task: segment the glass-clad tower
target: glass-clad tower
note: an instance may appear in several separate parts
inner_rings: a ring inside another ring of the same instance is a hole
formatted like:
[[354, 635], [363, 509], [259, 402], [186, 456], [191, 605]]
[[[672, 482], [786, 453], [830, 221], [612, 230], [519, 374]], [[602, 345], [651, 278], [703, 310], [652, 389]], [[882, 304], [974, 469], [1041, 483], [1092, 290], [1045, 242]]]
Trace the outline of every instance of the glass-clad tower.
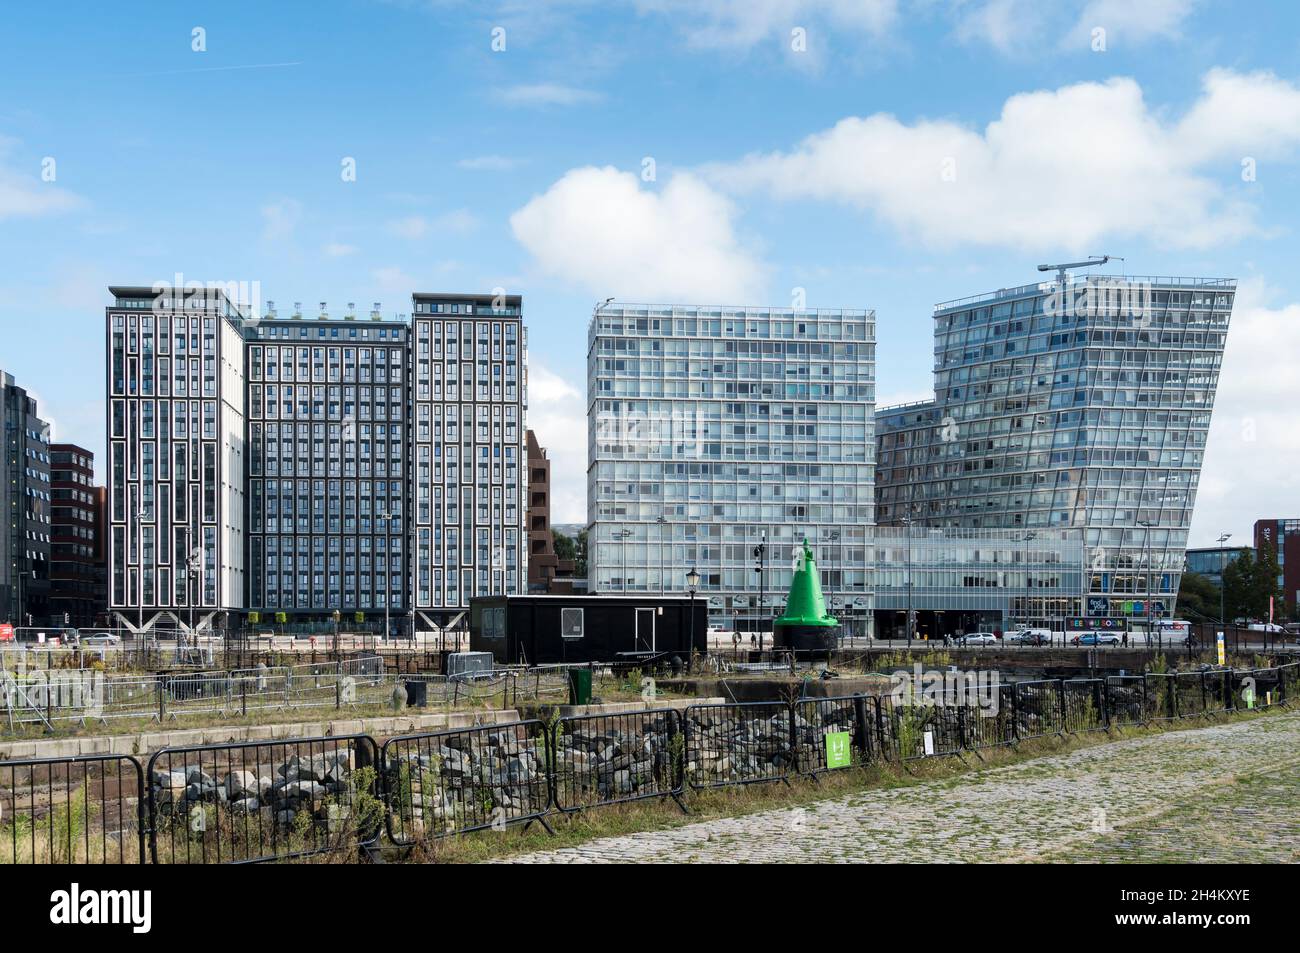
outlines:
[[[935, 401], [879, 410], [876, 417], [878, 442], [877, 509], [879, 523], [1020, 530], [1029, 542], [1042, 530], [1082, 528], [1088, 568], [1081, 609], [1087, 615], [1138, 618], [1173, 613], [1235, 288], [1234, 280], [1123, 277], [1088, 275], [1017, 287], [939, 305], [935, 309]], [[1018, 614], [1035, 622], [1032, 606], [1022, 601]]]
[[248, 404], [248, 609], [270, 616], [281, 612], [293, 623], [327, 624], [336, 609], [351, 621], [358, 612], [375, 621], [387, 617], [394, 630], [403, 623], [408, 605], [410, 328], [404, 320], [384, 320], [377, 307], [368, 317], [357, 318], [351, 305], [343, 319], [330, 319], [323, 305], [319, 317], [279, 316], [271, 309], [263, 319], [245, 321]]
[[826, 597], [851, 631], [865, 632], [872, 608], [868, 534], [873, 523], [875, 320], [872, 311], [608, 304], [597, 308], [589, 328], [588, 370], [590, 583], [594, 592], [685, 594], [687, 571], [696, 568], [712, 621], [747, 631], [760, 616], [770, 620], [790, 586], [795, 556], [805, 535], [814, 547]]

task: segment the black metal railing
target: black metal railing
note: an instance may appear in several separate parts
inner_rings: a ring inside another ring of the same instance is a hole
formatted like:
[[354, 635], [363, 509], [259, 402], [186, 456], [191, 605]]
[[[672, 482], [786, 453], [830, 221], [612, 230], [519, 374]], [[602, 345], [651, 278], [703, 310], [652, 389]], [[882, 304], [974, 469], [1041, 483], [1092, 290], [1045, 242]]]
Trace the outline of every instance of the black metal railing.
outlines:
[[0, 761], [0, 863], [230, 863], [283, 860], [326, 854], [371, 854], [385, 843], [400, 849], [471, 831], [537, 822], [548, 828], [547, 817], [633, 801], [673, 798], [685, 811], [686, 787], [697, 790], [819, 776], [840, 769], [953, 755], [1054, 735], [1292, 704], [1300, 694], [1300, 663], [1266, 668], [1030, 681], [980, 686], [974, 693], [944, 685], [918, 694], [862, 695], [667, 708], [497, 724], [393, 737], [381, 747], [367, 734], [167, 748], [154, 753], [145, 767], [128, 755]]
[[143, 773], [139, 760], [128, 755], [95, 755], [45, 759], [21, 759], [0, 762], [0, 863], [119, 864], [144, 862], [145, 824]]
[[550, 732], [544, 722], [534, 719], [509, 723], [400, 736], [389, 739], [381, 750], [386, 831], [393, 844], [405, 847], [456, 834], [485, 829], [504, 829], [511, 824], [542, 820], [552, 804]]
[[1105, 690], [1107, 723], [1112, 726], [1134, 726], [1145, 724], [1149, 719], [1147, 681], [1144, 676], [1107, 676]]
[[679, 712], [669, 709], [650, 709], [612, 714], [570, 716], [554, 720], [551, 730], [553, 804], [562, 814], [594, 807], [655, 798], [672, 798], [683, 807], [685, 737]]
[[165, 748], [155, 753], [148, 761], [149, 856], [153, 863], [241, 863], [291, 859], [317, 854], [355, 850], [376, 843], [384, 811], [376, 784], [379, 760], [376, 742], [366, 734]]
[[794, 744], [792, 707], [783, 702], [746, 702], [689, 706], [684, 713], [685, 736], [686, 779], [691, 788], [698, 789], [785, 780], [791, 769]]

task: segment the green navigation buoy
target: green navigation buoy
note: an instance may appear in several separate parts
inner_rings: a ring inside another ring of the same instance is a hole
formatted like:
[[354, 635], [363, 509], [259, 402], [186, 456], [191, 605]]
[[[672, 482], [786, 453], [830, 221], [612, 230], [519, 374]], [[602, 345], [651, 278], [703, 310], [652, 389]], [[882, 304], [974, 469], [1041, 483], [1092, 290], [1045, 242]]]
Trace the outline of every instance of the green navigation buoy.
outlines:
[[829, 652], [836, 648], [840, 622], [827, 612], [812, 551], [805, 537], [802, 556], [794, 573], [784, 613], [774, 621], [774, 645], [778, 648], [786, 648], [801, 652]]

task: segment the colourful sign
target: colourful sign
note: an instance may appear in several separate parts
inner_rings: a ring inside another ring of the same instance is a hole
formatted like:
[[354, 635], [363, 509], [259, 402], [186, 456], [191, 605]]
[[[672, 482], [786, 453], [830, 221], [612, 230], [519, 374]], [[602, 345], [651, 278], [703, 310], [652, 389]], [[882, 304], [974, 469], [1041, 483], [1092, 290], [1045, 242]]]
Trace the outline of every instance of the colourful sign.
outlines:
[[0, 624], [0, 641], [14, 641], [14, 628], [12, 624]]
[[851, 766], [851, 736], [849, 732], [833, 732], [825, 734], [826, 764], [828, 769], [834, 769], [847, 767]]
[[1218, 665], [1223, 666], [1226, 664], [1226, 656], [1225, 635], [1223, 631], [1218, 631], [1216, 637]]

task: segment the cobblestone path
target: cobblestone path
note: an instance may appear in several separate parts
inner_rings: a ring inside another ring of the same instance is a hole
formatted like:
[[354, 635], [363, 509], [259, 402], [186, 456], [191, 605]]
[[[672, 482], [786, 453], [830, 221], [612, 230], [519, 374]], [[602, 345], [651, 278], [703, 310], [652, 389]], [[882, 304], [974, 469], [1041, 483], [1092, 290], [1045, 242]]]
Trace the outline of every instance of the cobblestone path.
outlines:
[[1300, 712], [1115, 742], [898, 789], [860, 792], [806, 805], [689, 824], [680, 828], [595, 840], [588, 844], [512, 857], [515, 862], [811, 862], [990, 861], [1013, 862], [1300, 862]]

